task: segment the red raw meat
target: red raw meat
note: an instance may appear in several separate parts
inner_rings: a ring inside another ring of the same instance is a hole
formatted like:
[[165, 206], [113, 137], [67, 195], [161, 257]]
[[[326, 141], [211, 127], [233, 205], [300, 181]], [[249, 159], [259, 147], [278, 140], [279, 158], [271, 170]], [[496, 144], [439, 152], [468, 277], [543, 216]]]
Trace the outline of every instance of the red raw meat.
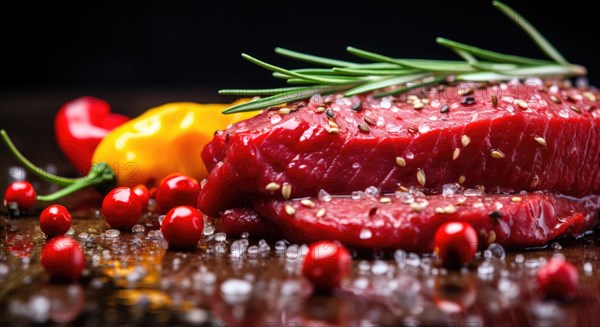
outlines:
[[205, 147], [202, 156], [211, 173], [199, 197], [199, 208], [208, 215], [217, 216], [223, 210], [244, 205], [256, 199], [266, 198], [283, 199], [281, 189], [266, 188], [270, 183], [289, 184], [292, 197], [316, 196], [321, 188], [332, 194], [347, 194], [373, 185], [385, 192], [393, 192], [401, 186], [422, 186], [426, 193], [437, 190], [444, 184], [460, 181], [466, 187], [484, 186], [487, 192], [507, 191], [511, 192], [544, 190], [578, 197], [600, 192], [600, 115], [596, 109], [600, 104], [597, 91], [572, 88], [511, 86], [503, 84], [468, 89], [463, 86], [435, 87], [406, 95], [375, 100], [371, 94], [345, 98], [340, 95], [330, 96], [331, 101], [311, 100], [285, 116], [271, 110], [216, 133], [213, 141]]
[[350, 247], [381, 249], [401, 249], [420, 252], [432, 251], [435, 230], [447, 221], [460, 221], [470, 223], [479, 234], [479, 247], [484, 247], [493, 242], [509, 247], [541, 246], [558, 237], [568, 235], [576, 237], [597, 225], [600, 206], [600, 196], [590, 196], [578, 199], [538, 192], [519, 195], [487, 195], [470, 196], [458, 195], [447, 197], [442, 195], [416, 196], [411, 205], [409, 193], [399, 193], [386, 197], [363, 195], [359, 200], [348, 197], [333, 197], [329, 202], [316, 199], [292, 200], [285, 201], [270, 199], [255, 202], [255, 208], [259, 214], [273, 222], [288, 240], [299, 243], [309, 243], [319, 240], [338, 240]]

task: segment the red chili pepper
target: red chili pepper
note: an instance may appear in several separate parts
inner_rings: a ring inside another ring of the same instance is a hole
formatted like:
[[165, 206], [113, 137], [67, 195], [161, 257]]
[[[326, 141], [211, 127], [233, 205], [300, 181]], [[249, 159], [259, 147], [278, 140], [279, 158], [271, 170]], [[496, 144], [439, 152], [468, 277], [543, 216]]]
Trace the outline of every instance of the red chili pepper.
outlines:
[[40, 228], [42, 232], [51, 237], [60, 235], [64, 235], [68, 231], [72, 224], [71, 216], [68, 210], [62, 205], [55, 204], [48, 207], [41, 213], [40, 218]]
[[302, 270], [303, 274], [318, 290], [325, 291], [330, 291], [340, 286], [342, 280], [350, 273], [351, 267], [351, 257], [348, 251], [343, 245], [329, 241], [320, 241], [310, 245], [308, 252], [304, 261]]
[[434, 252], [438, 255], [444, 266], [451, 268], [457, 268], [471, 262], [478, 247], [478, 241], [477, 234], [470, 224], [462, 222], [449, 222], [440, 226], [437, 230], [434, 236]]
[[164, 213], [177, 206], [196, 206], [200, 188], [199, 183], [192, 177], [176, 173], [167, 176], [163, 179], [157, 188], [156, 195], [156, 202], [162, 213]]
[[108, 225], [112, 228], [130, 228], [135, 225], [142, 215], [142, 206], [140, 198], [129, 187], [117, 187], [108, 193], [105, 197], [102, 204], [102, 212]]
[[547, 264], [539, 269], [536, 274], [536, 278], [540, 288], [546, 297], [561, 300], [569, 300], [577, 297], [579, 279], [578, 272], [576, 268], [570, 263], [561, 258], [551, 258]]
[[[36, 193], [33, 187], [29, 182], [25, 181], [18, 181], [10, 184], [7, 188], [5, 192], [4, 199], [4, 205], [8, 208], [10, 216], [19, 216], [20, 211], [28, 211], [33, 208], [36, 201]], [[16, 204], [16, 207], [11, 207], [11, 203]]]
[[178, 206], [169, 211], [162, 222], [161, 229], [162, 234], [169, 244], [169, 248], [194, 248], [201, 238], [203, 233], [204, 221], [203, 215], [195, 208], [188, 206]]
[[110, 112], [110, 106], [106, 101], [88, 96], [75, 99], [64, 104], [58, 112], [55, 118], [55, 133], [58, 144], [62, 151], [75, 167], [80, 174], [84, 175], [88, 173], [92, 164], [92, 156], [97, 146], [104, 137], [113, 129], [129, 120], [126, 116]]
[[59, 236], [49, 241], [43, 246], [41, 258], [41, 264], [49, 275], [54, 279], [64, 279], [75, 280], [80, 278], [85, 265], [85, 256], [80, 246], [73, 238], [66, 236]]

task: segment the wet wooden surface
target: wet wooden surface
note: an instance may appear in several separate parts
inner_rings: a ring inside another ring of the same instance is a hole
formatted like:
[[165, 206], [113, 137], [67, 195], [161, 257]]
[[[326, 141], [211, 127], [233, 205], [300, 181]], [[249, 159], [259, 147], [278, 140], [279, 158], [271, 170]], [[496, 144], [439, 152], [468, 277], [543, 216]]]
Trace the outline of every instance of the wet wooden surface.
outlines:
[[[285, 251], [275, 251], [275, 240], [268, 240], [269, 250], [253, 255], [251, 250], [237, 256], [233, 238], [218, 243], [213, 235], [206, 237], [196, 250], [187, 252], [169, 251], [161, 236], [153, 231], [159, 227], [157, 214], [146, 214], [141, 222], [144, 233], [121, 231], [118, 237], [108, 237], [111, 233], [95, 207], [75, 211], [73, 235], [84, 247], [88, 262], [84, 278], [78, 283], [60, 284], [50, 281], [38, 262], [40, 249], [45, 241], [36, 217], [10, 218], [2, 215], [0, 237], [0, 326], [25, 326], [43, 323], [48, 325], [121, 326], [168, 326], [190, 325], [213, 326], [425, 326], [434, 325], [473, 326], [511, 326], [515, 325], [548, 326], [594, 326], [600, 319], [600, 241], [597, 232], [578, 240], [562, 240], [547, 249], [509, 252], [503, 260], [493, 257], [487, 260], [480, 254], [474, 265], [460, 272], [446, 272], [429, 256], [393, 258], [393, 254], [364, 254], [354, 259], [353, 273], [340, 290], [331, 295], [311, 295], [311, 287], [301, 276], [302, 248], [288, 244]], [[533, 274], [548, 259], [559, 252], [578, 268], [580, 276], [579, 297], [572, 302], [555, 302], [542, 299]], [[250, 238], [248, 245], [258, 245], [260, 240]]]

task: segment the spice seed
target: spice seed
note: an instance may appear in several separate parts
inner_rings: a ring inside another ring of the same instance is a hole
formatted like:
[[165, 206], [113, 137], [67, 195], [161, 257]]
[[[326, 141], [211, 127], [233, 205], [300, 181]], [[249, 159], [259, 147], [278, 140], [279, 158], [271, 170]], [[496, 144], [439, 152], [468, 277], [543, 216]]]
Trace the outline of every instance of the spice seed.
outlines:
[[536, 175], [535, 175], [532, 180], [531, 185], [530, 183], [531, 188], [536, 188], [538, 185], [539, 181], [539, 177]]
[[519, 203], [523, 200], [522, 199], [521, 197], [514, 196], [516, 197], [512, 197], [511, 200], [511, 202], [515, 203]]
[[284, 199], [289, 199], [291, 195], [292, 189], [292, 185], [287, 183], [284, 183], [282, 189], [282, 195]]
[[334, 128], [339, 128], [339, 125], [333, 121], [328, 121], [328, 123], [329, 127]]
[[334, 113], [333, 109], [330, 108], [326, 110], [326, 114], [329, 118], [334, 119], [335, 117], [335, 111]]
[[543, 146], [546, 146], [547, 145], [546, 141], [543, 137], [537, 136], [535, 136], [534, 139], [537, 143]]
[[363, 123], [359, 123], [361, 124], [358, 124], [358, 128], [363, 132], [368, 133], [370, 132], [370, 129], [367, 124]]
[[306, 207], [310, 208], [314, 208], [315, 207], [315, 203], [312, 200], [308, 199], [303, 199], [302, 201], [301, 199], [301, 204]]
[[489, 234], [487, 240], [488, 244], [489, 244], [493, 243], [496, 239], [496, 235], [495, 231], [491, 230]]
[[406, 160], [402, 157], [396, 157], [396, 164], [401, 167], [405, 167], [406, 165]]
[[461, 138], [461, 143], [463, 147], [465, 147], [469, 145], [471, 141], [470, 137], [467, 135], [462, 135]]
[[339, 134], [339, 129], [334, 127], [331, 128], [327, 131], [331, 134]]
[[413, 108], [416, 110], [419, 110], [425, 107], [424, 103], [420, 102], [416, 102], [413, 104]]
[[455, 150], [454, 150], [452, 155], [452, 159], [455, 160], [459, 157], [461, 150], [459, 148], [455, 148]]
[[520, 107], [525, 110], [526, 109], [528, 109], [528, 105], [526, 101], [522, 100], [515, 100], [515, 104], [516, 104]]
[[293, 215], [297, 212], [296, 211], [292, 206], [288, 204], [288, 205], [285, 206], [285, 212], [289, 215]]
[[463, 184], [465, 182], [466, 178], [464, 175], [460, 175], [462, 176], [459, 176], [458, 181], [459, 184]]
[[366, 116], [364, 116], [363, 119], [366, 123], [372, 126], [375, 126], [376, 124], [374, 120]]
[[326, 209], [324, 208], [322, 208], [318, 210], [316, 214], [316, 217], [320, 218], [324, 216], [326, 212]]
[[426, 183], [426, 177], [424, 172], [422, 171], [424, 170], [419, 169], [417, 172], [416, 177], [417, 175], [417, 181], [418, 181], [420, 185], [424, 187]]
[[571, 104], [570, 109], [578, 113], [582, 113], [581, 109], [578, 106], [572, 105]]
[[351, 110], [358, 111], [362, 110], [362, 103], [363, 102], [359, 101], [355, 103], [351, 106]]
[[466, 105], [466, 106], [471, 105], [475, 103], [475, 98], [471, 96], [466, 96], [461, 99], [461, 104]]
[[317, 107], [316, 111], [317, 113], [321, 113], [325, 111], [325, 108], [322, 106], [318, 106], [320, 107]]
[[391, 198], [387, 197], [381, 197], [379, 201], [381, 203], [386, 204], [391, 203]]
[[282, 108], [278, 110], [278, 113], [281, 115], [286, 115], [290, 113], [291, 112], [290, 108]]
[[493, 94], [492, 97], [492, 101], [493, 107], [497, 107], [498, 105], [498, 98], [496, 94]]
[[440, 110], [440, 113], [448, 113], [450, 109], [449, 105], [448, 104], [444, 104], [444, 106], [443, 104]]
[[554, 95], [551, 95], [550, 97], [551, 101], [552, 101], [557, 104], [561, 104], [562, 102], [559, 98]]
[[425, 206], [416, 202], [414, 202], [410, 204], [410, 208], [415, 211], [418, 212], [420, 212], [424, 210], [425, 208]]
[[598, 99], [597, 98], [592, 92], [586, 91], [587, 92], [583, 92], [583, 96], [590, 101], [594, 102]]
[[501, 159], [505, 158], [505, 154], [499, 150], [495, 149], [496, 150], [492, 150], [491, 153], [490, 153], [493, 158], [497, 159]]
[[267, 184], [265, 188], [268, 191], [276, 191], [280, 189], [280, 184], [274, 182], [270, 182], [272, 183]]

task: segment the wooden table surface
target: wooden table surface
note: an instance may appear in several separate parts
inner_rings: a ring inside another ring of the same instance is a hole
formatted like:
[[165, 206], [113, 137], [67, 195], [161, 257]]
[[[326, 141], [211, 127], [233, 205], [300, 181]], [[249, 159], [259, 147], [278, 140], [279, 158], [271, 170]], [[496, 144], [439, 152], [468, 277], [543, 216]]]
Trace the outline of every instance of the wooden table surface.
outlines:
[[[275, 251], [275, 240], [268, 240], [269, 251], [256, 255], [231, 253], [232, 238], [220, 243], [208, 236], [195, 251], [185, 252], [168, 251], [163, 238], [154, 232], [159, 226], [157, 214], [147, 213], [140, 223], [144, 226], [144, 233], [121, 232], [118, 237], [110, 238], [107, 227], [98, 210], [101, 197], [92, 191], [85, 191], [61, 201], [71, 209], [74, 216], [73, 235], [85, 248], [87, 263], [84, 279], [74, 284], [58, 284], [51, 282], [39, 264], [40, 249], [45, 240], [37, 221], [42, 204], [32, 216], [9, 219], [5, 213], [0, 214], [0, 326], [58, 325], [63, 326], [286, 326], [427, 326], [436, 325], [471, 326], [597, 326], [600, 322], [600, 232], [575, 240], [561, 240], [546, 249], [509, 251], [504, 259], [486, 258], [480, 253], [474, 265], [459, 272], [445, 272], [431, 257], [386, 253], [362, 253], [353, 260], [353, 271], [340, 290], [331, 295], [312, 295], [310, 286], [299, 274], [302, 259], [300, 246], [288, 244], [286, 251]], [[56, 94], [46, 91], [35, 94], [0, 94], [1, 128], [8, 128], [15, 141], [34, 162], [62, 173], [67, 165], [53, 142], [52, 117], [62, 102], [83, 94], [80, 89]], [[542, 299], [534, 278], [535, 270], [552, 256], [561, 254], [576, 266], [580, 277], [579, 296], [572, 302], [555, 302]], [[106, 91], [103, 97], [137, 115], [144, 109], [169, 101], [190, 100], [207, 101], [202, 92], [190, 97], [193, 92], [134, 93]], [[21, 173], [3, 148], [0, 154], [1, 189]], [[52, 190], [48, 185], [28, 176], [43, 193]], [[249, 246], [260, 243], [250, 235]]]

